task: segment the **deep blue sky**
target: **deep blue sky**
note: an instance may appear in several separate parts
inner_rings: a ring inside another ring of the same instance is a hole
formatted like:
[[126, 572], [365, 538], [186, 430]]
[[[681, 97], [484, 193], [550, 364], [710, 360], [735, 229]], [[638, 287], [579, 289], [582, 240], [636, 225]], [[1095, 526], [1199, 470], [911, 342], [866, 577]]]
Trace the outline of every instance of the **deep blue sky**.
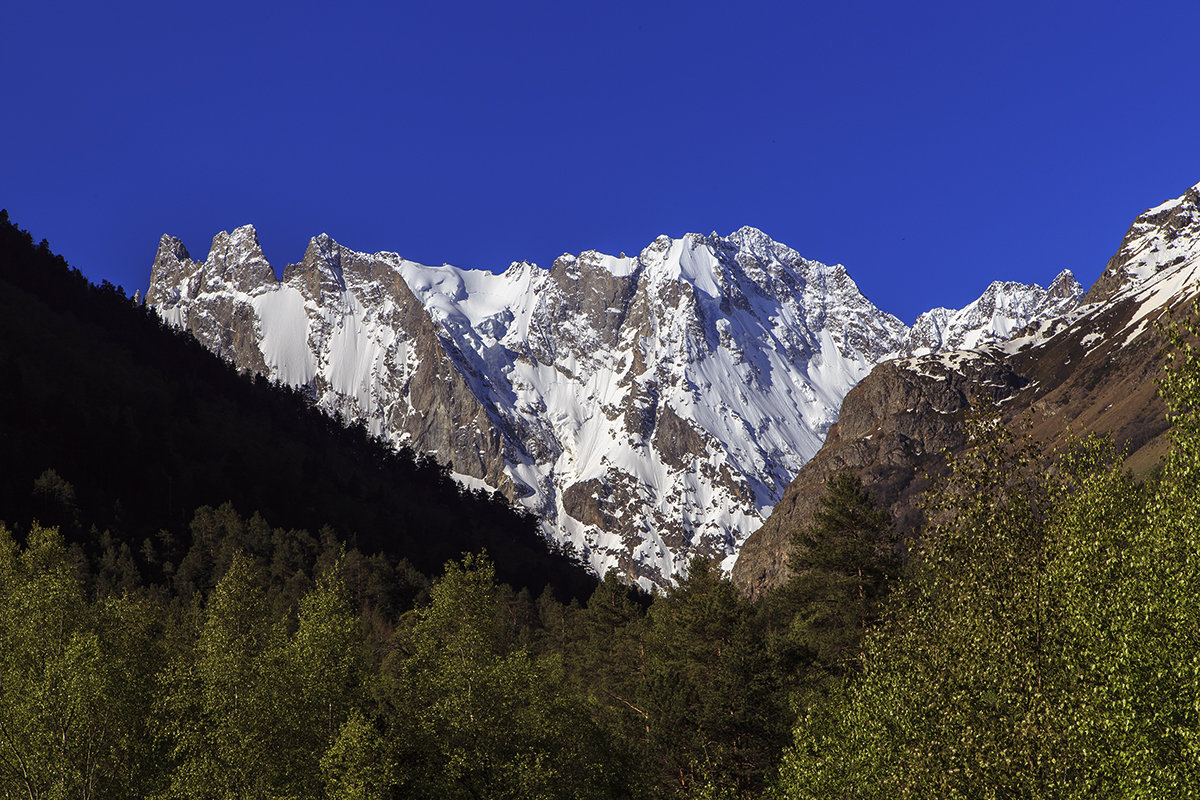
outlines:
[[637, 252], [657, 235], [756, 226], [810, 258], [845, 264], [870, 299], [908, 322], [929, 306], [967, 304], [994, 278], [1047, 282], [1064, 266], [1090, 284], [1136, 214], [1200, 182], [1200, 2], [749, 2], [323, 3], [149, 3], [22, 2], [6, 7], [0, 41], [4, 113], [0, 119], [0, 206], [92, 278], [144, 289], [159, 235], [172, 232], [202, 259], [215, 232], [252, 221], [276, 270], [300, 257], [309, 238], [323, 231], [358, 251], [394, 250], [416, 261], [498, 269], [519, 258], [546, 264], [563, 251]]

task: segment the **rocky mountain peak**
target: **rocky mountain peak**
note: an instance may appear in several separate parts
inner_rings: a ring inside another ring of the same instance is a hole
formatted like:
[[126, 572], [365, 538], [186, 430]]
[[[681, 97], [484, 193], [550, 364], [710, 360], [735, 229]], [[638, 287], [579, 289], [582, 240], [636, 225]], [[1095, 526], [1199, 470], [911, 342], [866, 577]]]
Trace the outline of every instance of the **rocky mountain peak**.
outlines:
[[310, 253], [323, 259], [332, 266], [340, 267], [341, 247], [329, 234], [323, 232], [311, 239], [306, 250], [306, 257]]
[[644, 264], [661, 261], [666, 253], [670, 250], [675, 240], [671, 237], [665, 234], [661, 234], [643, 249], [639, 255], [639, 260]]
[[1078, 306], [1084, 290], [1069, 270], [1062, 270], [1046, 290], [1037, 284], [1025, 284], [1009, 281], [993, 281], [976, 300], [959, 310], [936, 308], [919, 316], [910, 330], [904, 351], [911, 355], [949, 350], [968, 350], [1007, 340], [1019, 331], [1034, 322], [1063, 315]]
[[160, 239], [159, 246], [155, 258], [155, 263], [182, 262], [191, 260], [190, 254], [179, 238], [165, 234]]
[[1105, 270], [1083, 299], [1084, 303], [1106, 302], [1122, 291], [1142, 282], [1161, 271], [1193, 259], [1200, 254], [1200, 183], [1188, 189], [1182, 196], [1148, 209], [1136, 218], [1123, 238], [1117, 251], [1106, 265]]
[[249, 224], [235, 228], [232, 232], [222, 231], [215, 236], [204, 264], [205, 277], [208, 282], [220, 282], [231, 286], [242, 292], [252, 292], [273, 286], [277, 282], [275, 275], [262, 250], [255, 228]]
[[331, 237], [325, 232], [309, 240], [309, 242], [300, 263], [316, 267], [323, 267], [331, 271], [341, 271], [342, 247]]
[[1053, 280], [1047, 288], [1046, 297], [1052, 300], [1064, 300], [1072, 297], [1077, 300], [1082, 297], [1081, 286], [1070, 269], [1063, 269]]
[[286, 267], [282, 278], [283, 282], [296, 286], [308, 299], [319, 300], [324, 294], [344, 292], [346, 288], [342, 261], [344, 249], [325, 232], [311, 239], [300, 262]]
[[515, 278], [523, 277], [538, 269], [537, 265], [531, 262], [522, 260], [512, 262], [503, 274], [510, 277]]
[[[851, 280], [847, 286], [843, 269], [805, 260], [789, 247], [778, 243], [757, 228], [743, 227], [726, 238], [714, 232], [707, 236], [690, 232], [677, 239], [661, 236], [645, 249], [636, 261], [639, 269], [645, 269], [647, 280], [656, 283], [674, 283], [691, 286], [691, 294], [719, 303], [725, 312], [734, 307], [748, 308], [752, 294], [772, 303], [786, 302], [809, 282], [816, 282], [823, 288], [828, 277], [855, 296], [859, 291]], [[667, 290], [670, 297], [680, 297], [678, 290]], [[806, 298], [810, 301], [819, 300], [815, 291]]]
[[180, 285], [194, 273], [196, 265], [181, 241], [176, 237], [164, 234], [160, 240], [152, 266], [150, 285], [147, 294], [147, 302], [156, 305], [170, 298], [161, 295], [164, 289], [171, 286], [177, 292]]
[[727, 237], [728, 241], [732, 243], [741, 251], [766, 259], [787, 259], [789, 255], [796, 255], [791, 249], [777, 242], [762, 230], [751, 226], [742, 226]]
[[[868, 491], [892, 512], [897, 534], [916, 534], [921, 520], [919, 497], [945, 465], [945, 455], [966, 446], [962, 421], [971, 396], [984, 396], [996, 403], [1003, 420], [1052, 450], [1072, 446], [1078, 437], [1094, 433], [1109, 436], [1135, 476], [1152, 473], [1165, 449], [1167, 418], [1156, 388], [1164, 363], [1165, 344], [1155, 322], [1200, 295], [1200, 189], [1197, 185], [1178, 198], [1149, 210], [1135, 220], [1101, 280], [1079, 304], [1082, 288], [1067, 269], [1046, 288], [994, 282], [977, 301], [960, 310], [935, 309], [919, 317], [909, 336], [914, 345], [923, 341], [936, 350], [882, 362], [844, 397], [838, 419], [818, 453], [803, 465], [764, 525], [746, 540], [733, 571], [733, 579], [746, 593], [757, 594], [787, 579], [791, 534], [812, 523], [828, 477], [848, 469], [861, 478]], [[1027, 311], [1034, 317], [1004, 344], [989, 340], [992, 335], [1017, 325]], [[981, 343], [971, 350], [957, 351], [937, 348], [962, 339]]]

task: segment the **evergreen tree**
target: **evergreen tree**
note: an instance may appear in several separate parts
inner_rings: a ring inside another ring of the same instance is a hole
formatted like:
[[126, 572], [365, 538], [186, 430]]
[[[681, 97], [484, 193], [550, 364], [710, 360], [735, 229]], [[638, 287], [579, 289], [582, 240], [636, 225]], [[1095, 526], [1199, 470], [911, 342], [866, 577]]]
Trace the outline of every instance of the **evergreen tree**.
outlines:
[[780, 796], [792, 798], [980, 797], [985, 798], [1196, 797], [1200, 791], [1200, 625], [1200, 491], [1200, 428], [1195, 411], [1200, 394], [1200, 361], [1180, 342], [1181, 362], [1163, 384], [1176, 417], [1172, 448], [1160, 480], [1140, 487], [1123, 471], [1112, 444], [1097, 439], [1082, 442], [1050, 463], [1015, 441], [996, 422], [977, 418], [969, 428], [973, 446], [954, 463], [950, 479], [929, 505], [933, 526], [923, 544], [917, 569], [894, 596], [884, 625], [869, 635], [862, 676], [835, 702], [803, 715], [781, 771]]
[[798, 530], [791, 539], [790, 580], [767, 600], [767, 613], [773, 618], [777, 631], [771, 642], [801, 706], [808, 706], [857, 667], [861, 641], [867, 629], [878, 621], [881, 604], [890, 584], [899, 574], [900, 563], [893, 539], [890, 512], [880, 508], [855, 475], [847, 471], [830, 476], [825, 494], [811, 524]]
[[641, 688], [646, 678], [645, 612], [633, 598], [630, 588], [623, 585], [614, 570], [608, 572], [576, 618], [573, 638], [566, 655], [569, 672], [581, 691], [592, 697], [597, 715], [605, 725], [623, 740], [641, 747], [647, 740], [648, 712], [639, 705]]
[[430, 604], [419, 613], [390, 672], [388, 733], [397, 748], [392, 760], [403, 767], [396, 779], [405, 795], [434, 798], [600, 798], [626, 795], [628, 777], [613, 753], [619, 752], [586, 714], [580, 714], [581, 701], [569, 691], [559, 658], [534, 659], [524, 647], [511, 647], [511, 638], [499, 632], [494, 566], [485, 557], [467, 555], [461, 564], [452, 562], [432, 588]]
[[1039, 797], [1052, 751], [1040, 734], [1049, 713], [1044, 653], [1050, 618], [1044, 595], [1037, 590], [1045, 585], [1044, 473], [1031, 448], [1013, 440], [995, 417], [979, 414], [968, 422], [969, 449], [951, 465], [950, 477], [925, 510], [931, 522], [918, 551], [914, 579], [902, 586], [891, 612], [891, 623], [870, 640], [861, 679], [853, 683], [846, 708], [811, 710], [802, 717], [784, 772], [796, 797]]
[[765, 639], [748, 602], [742, 599], [716, 563], [697, 556], [677, 586], [654, 602], [648, 614], [646, 678], [639, 705], [646, 710], [649, 744], [661, 784], [674, 792], [695, 792], [707, 788], [745, 792], [758, 788], [782, 745], [786, 729], [783, 698], [765, 647]]

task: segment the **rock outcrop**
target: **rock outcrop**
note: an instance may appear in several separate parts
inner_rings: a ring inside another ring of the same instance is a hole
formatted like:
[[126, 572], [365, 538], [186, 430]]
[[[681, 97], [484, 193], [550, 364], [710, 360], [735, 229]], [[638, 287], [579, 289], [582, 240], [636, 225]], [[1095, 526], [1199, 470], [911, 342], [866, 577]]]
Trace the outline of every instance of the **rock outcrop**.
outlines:
[[348, 421], [363, 420], [373, 432], [423, 451], [436, 451], [458, 471], [511, 494], [513, 486], [502, 471], [504, 438], [442, 345], [438, 329], [397, 270], [398, 258], [367, 256], [342, 247], [325, 235], [312, 239], [300, 263], [288, 266], [279, 281], [264, 257], [253, 226], [217, 234], [207, 260], [194, 262], [176, 238], [163, 236], [154, 264], [147, 301], [164, 319], [185, 330], [242, 369], [306, 389], [317, 403]]
[[845, 397], [838, 423], [832, 427], [823, 447], [801, 469], [764, 525], [747, 539], [732, 570], [733, 580], [743, 592], [754, 597], [783, 583], [787, 577], [787, 558], [793, 533], [810, 523], [824, 496], [828, 479], [840, 471], [853, 471], [880, 505], [890, 510], [898, 537], [913, 535], [921, 525], [917, 500], [944, 465], [944, 453], [963, 446], [962, 423], [975, 394], [999, 403], [1009, 400], [1028, 384], [1002, 357], [974, 351], [954, 351], [889, 361], [879, 365]]

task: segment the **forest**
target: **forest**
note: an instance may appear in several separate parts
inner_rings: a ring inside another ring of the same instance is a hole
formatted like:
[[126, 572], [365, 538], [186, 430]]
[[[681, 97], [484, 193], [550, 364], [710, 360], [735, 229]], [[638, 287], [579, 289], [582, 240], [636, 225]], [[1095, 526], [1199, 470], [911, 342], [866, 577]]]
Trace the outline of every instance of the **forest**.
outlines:
[[[757, 602], [742, 598], [715, 564], [698, 559], [672, 589], [646, 597], [610, 576], [588, 581], [567, 554], [547, 551], [531, 526], [495, 498], [459, 492], [436, 466], [404, 454], [375, 454], [363, 432], [337, 432], [288, 392], [210, 366], [217, 393], [189, 383], [190, 406], [171, 394], [167, 371], [185, 344], [111, 287], [73, 286], [120, 324], [50, 307], [69, 295], [38, 291], [27, 274], [0, 286], [5, 388], [0, 388], [5, 479], [0, 531], [0, 794], [6, 797], [165, 798], [1182, 798], [1200, 795], [1200, 373], [1195, 311], [1169, 328], [1169, 366], [1161, 388], [1170, 410], [1173, 444], [1159, 471], [1135, 482], [1110, 443], [1093, 437], [1048, 454], [981, 405], [965, 420], [970, 442], [925, 496], [923, 529], [911, 541], [890, 540], [891, 521], [849, 473], [832, 478], [819, 515], [795, 535], [790, 582]], [[38, 364], [56, 354], [12, 319], [33, 319], [42, 331], [87, 326], [72, 346], [127, 373], [119, 391], [96, 372], [85, 410], [43, 388]], [[204, 452], [203, 435], [184, 430], [184, 420], [228, 420], [217, 435], [291, 437], [291, 413], [320, 429], [317, 460], [298, 443], [288, 453], [309, 467], [251, 462], [253, 453]], [[70, 270], [5, 219], [5, 267], [21, 258], [56, 281]], [[169, 350], [161, 372], [142, 373], [150, 357], [87, 353], [105, 339], [114, 353], [149, 346]], [[400, 473], [433, 487], [396, 499], [381, 488]], [[136, 405], [147, 384], [166, 409]], [[169, 501], [153, 490], [174, 469]], [[486, 532], [490, 519], [520, 544]], [[238, 422], [257, 402], [265, 416]], [[83, 424], [87, 413], [119, 425]], [[153, 429], [157, 415], [181, 430]], [[374, 499], [384, 511], [357, 510]]]

